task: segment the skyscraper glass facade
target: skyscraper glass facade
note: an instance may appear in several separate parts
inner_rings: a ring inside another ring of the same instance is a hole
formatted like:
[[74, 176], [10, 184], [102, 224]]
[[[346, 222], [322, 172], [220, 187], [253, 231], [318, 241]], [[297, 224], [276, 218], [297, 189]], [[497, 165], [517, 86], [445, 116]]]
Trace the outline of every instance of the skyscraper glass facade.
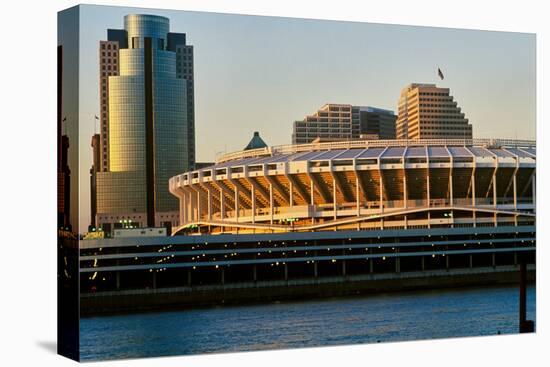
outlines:
[[[169, 20], [164, 17], [149, 15], [126, 15], [124, 20], [127, 48], [118, 49], [119, 74], [108, 77], [108, 106], [109, 114], [108, 133], [109, 155], [109, 172], [103, 172], [97, 176], [97, 214], [147, 213], [152, 218], [159, 212], [178, 211], [178, 201], [168, 192], [168, 179], [180, 172], [190, 170], [193, 163], [190, 159], [190, 151], [194, 152], [194, 144], [190, 147], [188, 119], [188, 89], [187, 80], [177, 73], [176, 51], [168, 49], [168, 38], [185, 43], [185, 35], [169, 33]], [[147, 225], [154, 225], [150, 220]]]

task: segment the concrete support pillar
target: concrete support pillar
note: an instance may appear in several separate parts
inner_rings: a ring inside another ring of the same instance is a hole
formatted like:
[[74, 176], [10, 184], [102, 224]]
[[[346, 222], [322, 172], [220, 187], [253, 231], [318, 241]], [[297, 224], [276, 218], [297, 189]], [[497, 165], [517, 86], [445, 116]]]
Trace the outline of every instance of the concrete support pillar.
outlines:
[[119, 290], [120, 288], [120, 271], [116, 271], [116, 289]]
[[201, 219], [201, 208], [200, 191], [198, 188], [196, 191], [197, 210], [197, 221]]
[[382, 212], [384, 211], [384, 207], [383, 203], [384, 199], [383, 194], [383, 185], [382, 170], [379, 168], [380, 175], [379, 180], [379, 191], [380, 204], [379, 202], [380, 211]]
[[284, 267], [284, 277], [285, 281], [288, 281], [288, 266], [285, 262]]
[[[431, 199], [430, 182], [430, 177], [428, 173], [427, 178], [427, 206], [430, 207], [431, 205], [430, 203]], [[429, 173], [429, 169], [428, 167], [428, 171]]]
[[257, 266], [255, 263], [253, 266], [253, 281], [256, 282], [257, 282]]
[[493, 174], [492, 180], [493, 184], [492, 186], [493, 190], [493, 205], [496, 209], [497, 205], [497, 185], [496, 174], [496, 170]]
[[310, 204], [312, 208], [312, 216], [311, 221], [313, 225], [315, 222], [315, 215], [314, 217], [315, 212], [314, 195], [314, 184], [312, 180], [310, 178]]
[[192, 276], [191, 269], [188, 269], [187, 274], [187, 286], [189, 286], [189, 288], [192, 284]]
[[449, 177], [449, 185], [450, 201], [450, 205], [453, 206], [454, 204], [453, 184], [453, 178], [452, 173]]
[[234, 206], [235, 210], [235, 214], [234, 217], [236, 222], [238, 221], [239, 215], [239, 193], [238, 188], [235, 184], [234, 189], [235, 194], [234, 201], [235, 205]]
[[421, 256], [421, 270], [424, 271], [425, 271], [425, 256]]
[[225, 201], [223, 191], [224, 190], [220, 189], [220, 213], [221, 221], [224, 221], [225, 215]]
[[273, 186], [270, 182], [269, 187], [269, 194], [270, 206], [269, 210], [270, 214], [270, 224], [273, 224], [274, 209], [273, 190]]
[[252, 219], [252, 223], [255, 223], [256, 207], [255, 187], [253, 184], [251, 187], [251, 199]]
[[369, 273], [373, 274], [372, 273], [374, 272], [374, 268], [373, 259], [369, 259]]
[[513, 180], [513, 195], [514, 209], [517, 210], [517, 169], [514, 173]]
[[179, 225], [184, 225], [185, 223], [185, 201], [184, 196], [180, 196], [179, 199]]
[[152, 288], [155, 289], [157, 288], [157, 281], [156, 272], [155, 270], [152, 274]]
[[518, 264], [518, 257], [517, 252], [514, 252], [514, 266], [517, 266]]
[[221, 283], [222, 285], [225, 284], [225, 271], [223, 267], [221, 270]]
[[396, 257], [395, 260], [395, 271], [396, 273], [400, 273], [400, 257]]
[[472, 206], [476, 207], [475, 206], [476, 204], [476, 199], [475, 182], [475, 168], [474, 171], [473, 170], [471, 178], [472, 196]]
[[314, 206], [314, 184], [312, 180], [310, 178], [310, 205]]
[[450, 268], [450, 257], [447, 253], [445, 256], [446, 262], [446, 266], [447, 272]]
[[404, 170], [403, 175], [403, 207], [406, 208], [408, 207], [408, 199], [407, 184], [406, 173]]
[[333, 189], [333, 219], [336, 220], [337, 218], [337, 194], [336, 181], [334, 177], [333, 177], [332, 181]]
[[360, 216], [360, 194], [359, 179], [356, 172], [356, 178], [355, 182], [356, 188], [356, 206], [357, 216]]
[[473, 268], [473, 255], [469, 255], [469, 267], [472, 268]]
[[495, 268], [496, 266], [496, 254], [494, 253], [492, 253], [492, 267]]
[[289, 181], [289, 201], [290, 207], [293, 207], [294, 203], [293, 194], [293, 185], [292, 181]]
[[210, 222], [212, 219], [212, 202], [213, 202], [212, 198], [212, 194], [211, 189], [208, 189], [208, 194], [207, 198], [208, 204], [208, 218]]

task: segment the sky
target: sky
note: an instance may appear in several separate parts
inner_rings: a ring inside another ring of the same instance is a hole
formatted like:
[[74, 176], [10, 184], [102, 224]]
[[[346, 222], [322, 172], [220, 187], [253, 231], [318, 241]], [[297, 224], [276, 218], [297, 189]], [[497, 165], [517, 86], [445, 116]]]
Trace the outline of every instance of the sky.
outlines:
[[[198, 162], [214, 161], [218, 153], [242, 150], [257, 130], [268, 145], [290, 144], [293, 122], [313, 113], [325, 103], [341, 103], [373, 106], [396, 111], [400, 90], [411, 82], [434, 83], [441, 87], [447, 87], [473, 126], [473, 135], [477, 138], [535, 139], [536, 121], [536, 40], [534, 34], [471, 30], [273, 17], [83, 5], [80, 12], [79, 116], [80, 190], [80, 226], [85, 229], [90, 220], [89, 171], [92, 161], [91, 138], [95, 130], [100, 131], [93, 115], [99, 115], [98, 42], [107, 38], [107, 28], [123, 28], [123, 15], [135, 13], [161, 15], [170, 18], [170, 32], [187, 33], [187, 43], [194, 46], [196, 155]], [[446, 78], [441, 81], [437, 75], [438, 66]]]

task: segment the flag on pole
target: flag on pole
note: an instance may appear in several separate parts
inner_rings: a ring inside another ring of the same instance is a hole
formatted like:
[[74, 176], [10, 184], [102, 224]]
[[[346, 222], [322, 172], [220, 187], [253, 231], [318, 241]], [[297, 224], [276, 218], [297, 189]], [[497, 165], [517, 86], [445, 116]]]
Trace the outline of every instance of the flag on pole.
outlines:
[[444, 76], [440, 68], [438, 66], [438, 75], [442, 81], [444, 78]]

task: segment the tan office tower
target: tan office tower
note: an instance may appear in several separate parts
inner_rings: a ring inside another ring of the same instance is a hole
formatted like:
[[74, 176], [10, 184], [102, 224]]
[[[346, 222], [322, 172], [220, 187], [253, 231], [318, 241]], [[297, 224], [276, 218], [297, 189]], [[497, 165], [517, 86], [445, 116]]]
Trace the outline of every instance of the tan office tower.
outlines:
[[468, 122], [457, 103], [451, 95], [449, 88], [440, 88], [433, 84], [421, 84], [413, 83], [402, 89], [398, 105], [398, 116], [396, 129], [397, 139], [472, 139], [472, 127]]
[[329, 103], [322, 106], [318, 111], [311, 115], [306, 116], [302, 121], [295, 121], [293, 125], [292, 143], [297, 144], [310, 143], [316, 139], [324, 141], [345, 140], [350, 140], [354, 138], [358, 138], [360, 129], [359, 120], [352, 118], [352, 106], [348, 104], [335, 104]]

